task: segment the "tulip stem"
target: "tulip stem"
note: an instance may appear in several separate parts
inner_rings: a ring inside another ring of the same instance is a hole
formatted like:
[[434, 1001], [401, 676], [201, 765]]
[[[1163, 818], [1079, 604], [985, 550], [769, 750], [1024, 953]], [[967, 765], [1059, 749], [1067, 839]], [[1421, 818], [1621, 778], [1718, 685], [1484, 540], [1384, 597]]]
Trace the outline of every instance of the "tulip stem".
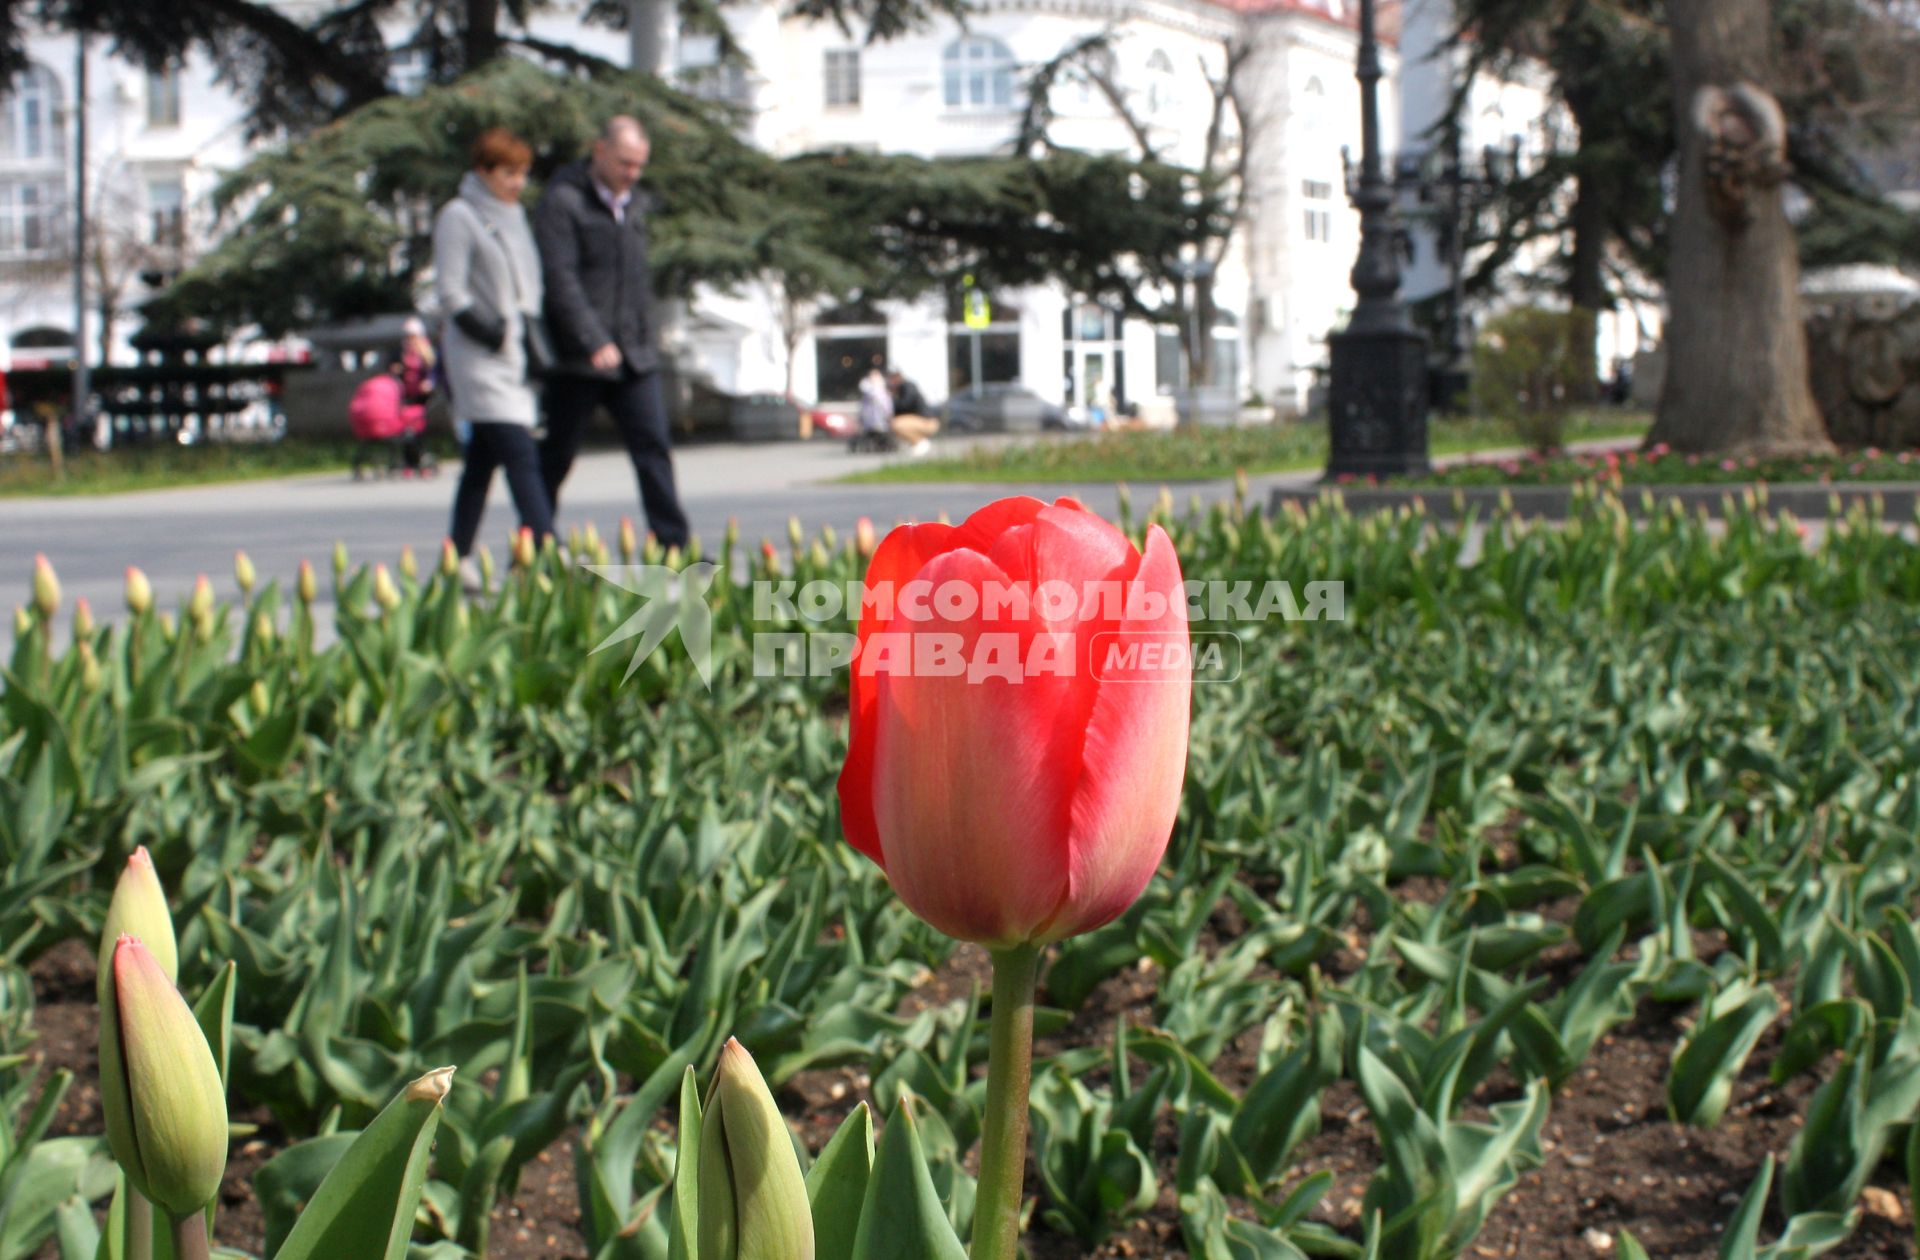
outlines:
[[151, 1260], [153, 1253], [153, 1205], [130, 1185], [126, 1185], [124, 1193], [125, 1233], [128, 1254], [125, 1260]]
[[1040, 947], [1025, 945], [993, 952], [993, 979], [986, 1115], [970, 1260], [1018, 1260], [1019, 1224], [1027, 1152], [1034, 1004]]
[[209, 1260], [210, 1254], [205, 1211], [196, 1211], [183, 1217], [170, 1217], [173, 1248], [175, 1260]]

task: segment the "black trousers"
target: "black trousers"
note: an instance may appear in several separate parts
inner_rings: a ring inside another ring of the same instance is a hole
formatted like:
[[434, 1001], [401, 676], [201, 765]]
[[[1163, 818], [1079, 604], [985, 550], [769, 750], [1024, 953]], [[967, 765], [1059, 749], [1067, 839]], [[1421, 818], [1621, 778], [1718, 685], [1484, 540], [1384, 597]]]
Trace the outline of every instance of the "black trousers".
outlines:
[[451, 537], [457, 553], [464, 557], [470, 553], [484, 512], [496, 468], [505, 468], [509, 489], [522, 526], [530, 528], [538, 542], [553, 533], [553, 513], [540, 471], [539, 449], [528, 426], [511, 423], [476, 421], [473, 425], [454, 501]]
[[659, 373], [623, 373], [617, 378], [555, 375], [546, 382], [547, 436], [541, 448], [541, 473], [549, 501], [557, 512], [560, 488], [570, 470], [595, 410], [603, 405], [609, 413], [630, 455], [649, 529], [664, 547], [685, 547], [691, 531], [676, 489], [664, 396]]

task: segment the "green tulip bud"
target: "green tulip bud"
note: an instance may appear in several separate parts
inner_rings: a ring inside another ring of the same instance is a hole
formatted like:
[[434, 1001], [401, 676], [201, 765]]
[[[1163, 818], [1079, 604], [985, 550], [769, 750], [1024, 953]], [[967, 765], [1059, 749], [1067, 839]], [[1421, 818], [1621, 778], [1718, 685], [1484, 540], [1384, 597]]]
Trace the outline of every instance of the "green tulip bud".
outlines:
[[814, 1241], [809, 1198], [789, 1131], [756, 1064], [736, 1039], [727, 1040], [701, 1124], [697, 1260], [814, 1260]]
[[308, 560], [302, 559], [299, 566], [296, 587], [298, 598], [303, 605], [311, 605], [317, 595], [317, 582], [312, 565]]
[[109, 979], [114, 948], [123, 935], [139, 938], [170, 982], [177, 978], [177, 948], [175, 932], [164, 890], [147, 849], [141, 845], [128, 857], [110, 901], [97, 954], [97, 998], [104, 1008], [110, 999]]
[[236, 550], [234, 562], [234, 572], [237, 584], [243, 593], [250, 595], [256, 583], [257, 575], [254, 564], [244, 550]]
[[375, 600], [382, 609], [391, 612], [400, 605], [401, 597], [385, 564], [376, 564], [374, 572], [373, 591]]
[[61, 597], [61, 589], [55, 570], [43, 552], [36, 554], [32, 582], [33, 604], [43, 620], [51, 620], [57, 612]]
[[189, 598], [188, 609], [189, 613], [196, 622], [210, 619], [213, 615], [215, 603], [214, 594], [209, 580], [205, 574], [200, 574], [197, 579]]
[[333, 548], [332, 559], [333, 570], [336, 582], [343, 580], [347, 569], [349, 560], [348, 553], [343, 540], [337, 540]]
[[400, 553], [398, 565], [399, 572], [410, 581], [417, 580], [418, 570], [418, 562], [411, 545], [404, 545]]
[[76, 647], [82, 664], [80, 678], [83, 691], [88, 694], [96, 693], [104, 683], [104, 676], [98, 659], [89, 640], [81, 640]]
[[459, 556], [450, 539], [443, 539], [439, 568], [440, 573], [443, 578], [450, 579], [457, 577], [459, 568]]
[[804, 530], [801, 522], [797, 516], [790, 515], [787, 532], [790, 543], [796, 550], [804, 544]]
[[176, 637], [177, 631], [176, 623], [172, 614], [164, 611], [159, 614], [157, 621], [164, 641], [172, 643]]
[[249, 693], [249, 705], [256, 719], [266, 717], [270, 711], [271, 706], [270, 695], [263, 681], [256, 679], [251, 685]]
[[480, 573], [482, 577], [483, 586], [491, 588], [495, 570], [494, 561], [489, 548], [483, 545], [476, 549], [475, 555]]
[[129, 565], [125, 574], [125, 601], [130, 612], [136, 617], [143, 616], [152, 606], [153, 594], [150, 582], [142, 570]]
[[146, 946], [128, 934], [117, 939], [111, 958], [109, 1000], [102, 1005], [101, 1094], [109, 1144], [130, 1185], [178, 1220], [202, 1211], [218, 1191], [226, 1163], [228, 1119], [224, 1087], [212, 1051], [189, 1006]]
[[33, 632], [35, 622], [31, 613], [24, 607], [17, 607], [14, 616], [14, 632], [16, 638], [24, 638]]
[[273, 622], [263, 610], [255, 614], [252, 626], [252, 636], [255, 642], [263, 646], [271, 645], [276, 637]]
[[97, 626], [88, 602], [83, 596], [76, 599], [73, 620], [73, 632], [76, 644], [84, 644], [90, 640]]

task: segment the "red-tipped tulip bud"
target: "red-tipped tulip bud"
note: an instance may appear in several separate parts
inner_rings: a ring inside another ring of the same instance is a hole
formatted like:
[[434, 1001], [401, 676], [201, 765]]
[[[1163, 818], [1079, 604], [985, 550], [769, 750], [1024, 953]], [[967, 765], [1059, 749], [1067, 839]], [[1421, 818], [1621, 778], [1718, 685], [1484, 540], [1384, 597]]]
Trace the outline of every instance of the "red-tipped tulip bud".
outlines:
[[106, 916], [97, 955], [98, 975], [98, 999], [104, 1007], [109, 997], [110, 970], [115, 946], [123, 934], [139, 938], [169, 980], [177, 979], [177, 948], [174, 928], [164, 890], [147, 849], [139, 845], [128, 859], [116, 884]]
[[247, 553], [243, 549], [235, 552], [234, 571], [236, 582], [242, 592], [250, 595], [256, 583], [257, 575], [255, 567]]
[[400, 553], [398, 567], [400, 574], [410, 581], [417, 580], [418, 570], [418, 562], [411, 545], [404, 545]]
[[61, 597], [61, 588], [53, 567], [45, 555], [36, 553], [32, 582], [32, 594], [35, 608], [43, 620], [51, 620], [57, 612]]
[[778, 553], [773, 543], [769, 540], [763, 540], [761, 547], [762, 558], [767, 567], [772, 568], [778, 565]]
[[[948, 935], [1000, 948], [1056, 941], [1104, 925], [1134, 903], [1160, 863], [1174, 825], [1185, 772], [1191, 687], [1187, 606], [1179, 563], [1165, 531], [1149, 527], [1143, 552], [1114, 527], [1067, 498], [1050, 505], [1019, 496], [988, 504], [956, 528], [937, 524], [896, 527], [879, 545], [867, 570], [851, 691], [851, 741], [838, 788], [846, 833], [852, 845], [881, 865], [897, 895], [918, 915]], [[936, 636], [957, 668], [915, 669], [924, 636]], [[924, 607], [901, 595], [922, 584], [933, 593]]]
[[96, 622], [91, 612], [88, 600], [84, 597], [76, 597], [73, 619], [73, 631], [76, 643], [86, 643], [91, 639], [96, 628]]
[[701, 1125], [697, 1260], [814, 1260], [814, 1237], [807, 1189], [788, 1129], [751, 1055], [734, 1039], [725, 1044]]
[[125, 602], [130, 612], [136, 617], [144, 616], [152, 607], [153, 593], [150, 581], [141, 569], [129, 565], [125, 574]]
[[196, 620], [211, 618], [214, 612], [215, 600], [214, 593], [209, 579], [204, 573], [197, 577], [189, 598], [188, 612]]
[[638, 553], [639, 546], [637, 533], [633, 521], [628, 516], [622, 516], [619, 523], [618, 538], [618, 545], [622, 561], [629, 564], [633, 562]]
[[227, 1156], [228, 1120], [224, 1087], [210, 1047], [189, 1006], [149, 950], [137, 938], [123, 935], [117, 940], [111, 959], [109, 1000], [102, 1005], [101, 1092], [109, 1145], [132, 1187], [177, 1219], [202, 1211], [219, 1190]]
[[459, 556], [451, 539], [443, 539], [439, 563], [439, 571], [442, 578], [452, 579], [458, 575], [459, 563]]
[[872, 557], [877, 545], [877, 536], [874, 524], [870, 517], [862, 516], [857, 520], [854, 539], [856, 552], [862, 558]]
[[391, 575], [384, 564], [376, 564], [373, 579], [373, 595], [376, 602], [384, 611], [391, 612], [400, 606], [401, 597]]
[[529, 569], [535, 562], [537, 551], [535, 539], [530, 527], [523, 526], [514, 535], [512, 547], [512, 562], [516, 569]]
[[311, 562], [303, 558], [299, 565], [296, 583], [297, 596], [303, 605], [311, 605], [317, 596], [317, 579]]

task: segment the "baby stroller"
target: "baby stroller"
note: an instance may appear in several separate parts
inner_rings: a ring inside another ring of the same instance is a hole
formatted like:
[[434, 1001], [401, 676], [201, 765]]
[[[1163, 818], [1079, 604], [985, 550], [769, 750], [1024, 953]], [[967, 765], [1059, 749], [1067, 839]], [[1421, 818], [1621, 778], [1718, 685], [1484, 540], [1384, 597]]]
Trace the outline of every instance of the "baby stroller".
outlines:
[[349, 419], [356, 441], [351, 473], [356, 481], [371, 475], [431, 476], [438, 470], [436, 460], [423, 449], [422, 439], [426, 425], [426, 407], [422, 404], [405, 402], [403, 380], [394, 372], [383, 372], [360, 383], [349, 404]]

